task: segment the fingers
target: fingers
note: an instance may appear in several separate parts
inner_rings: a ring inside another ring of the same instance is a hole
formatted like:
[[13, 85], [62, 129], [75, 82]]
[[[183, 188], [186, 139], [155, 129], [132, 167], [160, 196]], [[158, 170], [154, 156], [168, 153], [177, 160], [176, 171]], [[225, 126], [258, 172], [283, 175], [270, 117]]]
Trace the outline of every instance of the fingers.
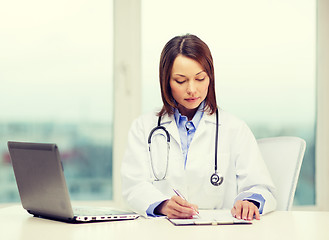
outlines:
[[254, 215], [255, 217], [255, 219], [260, 220], [260, 214], [258, 209], [253, 203], [246, 200], [245, 201], [237, 200], [231, 211], [232, 215], [238, 219], [248, 220], [250, 221], [254, 219]]
[[195, 215], [198, 208], [198, 206], [193, 204], [191, 204], [185, 200], [177, 196], [173, 196], [173, 197], [165, 202], [162, 207], [162, 213], [170, 218], [191, 218]]
[[193, 209], [195, 210], [195, 212], [199, 214], [198, 207], [199, 206], [195, 204], [191, 204]]
[[259, 209], [256, 207], [257, 212], [256, 210], [254, 214], [255, 215], [255, 219], [258, 220], [260, 220], [260, 216]]

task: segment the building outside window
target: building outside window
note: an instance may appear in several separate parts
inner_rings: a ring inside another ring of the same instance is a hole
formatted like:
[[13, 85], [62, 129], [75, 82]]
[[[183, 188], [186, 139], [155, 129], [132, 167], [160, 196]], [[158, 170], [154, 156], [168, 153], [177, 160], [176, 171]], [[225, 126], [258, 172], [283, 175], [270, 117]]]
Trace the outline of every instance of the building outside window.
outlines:
[[113, 1], [65, 1], [61, 0], [53, 2], [36, 0], [29, 1], [15, 0], [0, 4], [0, 77], [1, 81], [0, 96], [0, 202], [11, 202], [19, 201], [19, 197], [7, 147], [7, 141], [51, 142], [58, 145], [65, 170], [64, 172], [72, 200], [112, 200], [112, 181], [113, 93], [112, 65], [113, 59], [113, 28]]

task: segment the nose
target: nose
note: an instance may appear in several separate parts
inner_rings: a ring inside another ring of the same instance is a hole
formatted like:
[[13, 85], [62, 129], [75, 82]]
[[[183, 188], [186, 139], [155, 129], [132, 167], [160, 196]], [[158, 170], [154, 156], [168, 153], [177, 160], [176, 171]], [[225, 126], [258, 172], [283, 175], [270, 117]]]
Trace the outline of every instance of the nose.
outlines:
[[187, 93], [190, 94], [194, 94], [196, 91], [196, 83], [195, 85], [194, 81], [189, 81], [187, 87]]

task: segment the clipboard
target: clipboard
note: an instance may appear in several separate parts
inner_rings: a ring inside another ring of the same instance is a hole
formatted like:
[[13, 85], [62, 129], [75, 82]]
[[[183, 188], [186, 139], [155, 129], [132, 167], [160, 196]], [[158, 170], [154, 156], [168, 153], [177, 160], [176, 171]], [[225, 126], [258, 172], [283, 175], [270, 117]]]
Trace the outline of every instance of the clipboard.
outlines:
[[199, 217], [196, 217], [192, 219], [168, 219], [173, 225], [178, 226], [205, 225], [224, 225], [243, 224], [252, 224], [252, 222], [250, 221], [237, 219], [232, 216], [229, 210], [200, 210]]

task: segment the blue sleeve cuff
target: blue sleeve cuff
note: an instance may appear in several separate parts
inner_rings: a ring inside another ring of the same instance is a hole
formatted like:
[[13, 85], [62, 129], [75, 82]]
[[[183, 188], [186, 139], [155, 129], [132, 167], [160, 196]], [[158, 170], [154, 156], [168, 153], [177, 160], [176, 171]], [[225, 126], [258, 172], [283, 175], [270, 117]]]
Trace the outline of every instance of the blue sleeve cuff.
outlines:
[[154, 212], [155, 208], [159, 206], [163, 201], [158, 201], [160, 202], [156, 202], [150, 205], [146, 211], [147, 215], [151, 217], [160, 217], [164, 215], [158, 215], [154, 214]]
[[265, 202], [265, 200], [262, 196], [261, 194], [252, 194], [252, 195], [243, 199], [243, 200], [247, 200], [254, 201], [258, 203], [259, 203], [258, 210], [259, 208], [259, 213], [262, 214]]

